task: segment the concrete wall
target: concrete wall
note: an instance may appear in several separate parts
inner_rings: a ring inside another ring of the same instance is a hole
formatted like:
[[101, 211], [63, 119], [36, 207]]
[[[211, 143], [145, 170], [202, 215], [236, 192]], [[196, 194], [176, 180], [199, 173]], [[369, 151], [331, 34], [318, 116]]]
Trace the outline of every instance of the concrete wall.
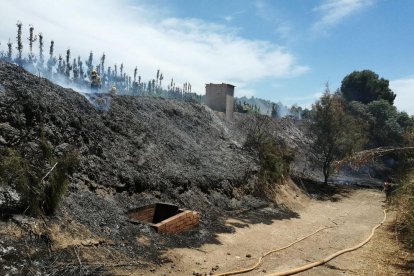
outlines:
[[206, 104], [214, 110], [226, 113], [226, 119], [230, 121], [233, 117], [234, 101], [234, 86], [229, 84], [221, 83], [223, 84], [215, 84], [209, 83], [211, 84], [206, 84]]
[[227, 94], [226, 97], [226, 118], [228, 121], [233, 119], [234, 105], [234, 91], [231, 95]]

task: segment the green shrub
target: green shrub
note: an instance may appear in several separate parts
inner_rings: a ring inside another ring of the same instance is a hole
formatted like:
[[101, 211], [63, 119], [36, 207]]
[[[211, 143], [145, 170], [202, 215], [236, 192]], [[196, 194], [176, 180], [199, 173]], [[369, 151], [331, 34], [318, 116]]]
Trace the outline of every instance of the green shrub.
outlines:
[[414, 250], [414, 170], [411, 170], [407, 175], [401, 182], [399, 186], [395, 196], [393, 200], [397, 209], [397, 215], [396, 226], [397, 232], [401, 240], [406, 244], [409, 249]]
[[40, 195], [39, 187], [35, 184], [39, 181], [35, 167], [30, 164], [26, 159], [22, 158], [18, 152], [12, 149], [9, 149], [2, 153], [2, 161], [0, 164], [0, 183], [10, 186], [16, 190], [22, 199], [22, 204], [26, 212], [26, 210], [33, 214], [40, 214], [39, 203], [39, 193]]
[[67, 189], [68, 183], [68, 175], [73, 173], [78, 163], [77, 152], [70, 153], [58, 159], [50, 164], [58, 164], [43, 182], [42, 179], [50, 169], [47, 165], [47, 160], [41, 159], [35, 164], [30, 163], [28, 159], [24, 158], [16, 151], [12, 149], [8, 149], [1, 153], [0, 170], [0, 184], [10, 186], [18, 192], [22, 200], [24, 211], [33, 215], [48, 214], [53, 214], [56, 210], [64, 195]]
[[39, 144], [42, 151], [43, 157], [44, 160], [51, 161], [51, 160], [53, 153], [53, 148], [52, 146], [47, 139], [44, 131], [43, 128], [42, 128], [40, 132], [40, 142]]
[[56, 167], [54, 171], [49, 178], [48, 184], [44, 188], [43, 195], [44, 199], [42, 204], [42, 208], [45, 214], [52, 214], [56, 211], [58, 206], [61, 201], [67, 190], [68, 183], [68, 174], [72, 174], [78, 164], [78, 159], [77, 152], [72, 152], [61, 158], [57, 161]]
[[286, 148], [283, 148], [275, 143], [274, 141], [267, 141], [261, 145], [258, 149], [259, 158], [261, 167], [260, 177], [261, 181], [268, 182], [280, 182], [289, 174], [290, 170], [290, 165], [294, 157], [292, 151]]
[[249, 149], [257, 153], [260, 165], [259, 180], [258, 186], [256, 188], [256, 194], [263, 196], [268, 195], [273, 190], [272, 188], [276, 183], [280, 183], [289, 173], [291, 164], [294, 159], [294, 152], [286, 146], [280, 141], [278, 141], [276, 137], [273, 136], [271, 131], [273, 122], [271, 118], [261, 115], [255, 115], [254, 120], [249, 124], [247, 126], [248, 131], [246, 141], [244, 146]]

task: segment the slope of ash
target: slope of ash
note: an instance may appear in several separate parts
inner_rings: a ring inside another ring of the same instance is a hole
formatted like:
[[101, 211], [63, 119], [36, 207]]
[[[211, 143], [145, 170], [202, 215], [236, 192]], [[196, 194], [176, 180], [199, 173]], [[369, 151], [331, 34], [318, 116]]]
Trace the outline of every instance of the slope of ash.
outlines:
[[[52, 148], [55, 157], [74, 150], [78, 151], [79, 165], [70, 179], [69, 190], [55, 215], [42, 220], [11, 214], [1, 221], [0, 261], [9, 268], [0, 272], [9, 273], [14, 268], [20, 271], [24, 267], [46, 274], [56, 275], [78, 270], [76, 250], [71, 249], [83, 246], [83, 274], [109, 272], [103, 267], [95, 264], [100, 262], [113, 263], [139, 259], [142, 267], [155, 262], [164, 262], [159, 253], [170, 247], [198, 246], [210, 242], [216, 242], [215, 235], [221, 232], [234, 231], [234, 227], [224, 225], [225, 216], [231, 215], [252, 223], [292, 217], [296, 214], [274, 205], [270, 201], [254, 197], [253, 193], [259, 169], [257, 158], [242, 147], [246, 135], [241, 123], [227, 123], [217, 114], [202, 104], [149, 97], [94, 95], [83, 95], [71, 89], [66, 89], [33, 75], [14, 65], [0, 62], [0, 149], [13, 148], [24, 156], [35, 156], [39, 154], [40, 140], [45, 138]], [[201, 225], [194, 230], [176, 235], [158, 235], [147, 224], [134, 224], [128, 221], [126, 213], [130, 209], [156, 202], [170, 202], [202, 213]], [[0, 207], [3, 211], [19, 204], [13, 187], [0, 187]], [[282, 138], [297, 148], [302, 148], [297, 143], [301, 134], [293, 124], [283, 122], [283, 128], [296, 128]], [[9, 235], [14, 229], [22, 229], [22, 235]], [[101, 108], [103, 100], [107, 108]]]

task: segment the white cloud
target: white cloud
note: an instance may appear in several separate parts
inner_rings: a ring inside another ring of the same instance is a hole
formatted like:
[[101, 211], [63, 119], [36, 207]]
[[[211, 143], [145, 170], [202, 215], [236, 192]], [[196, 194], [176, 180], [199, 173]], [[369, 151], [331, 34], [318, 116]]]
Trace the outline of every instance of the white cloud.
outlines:
[[224, 16], [223, 19], [228, 22], [230, 22], [234, 19], [233, 16]]
[[240, 16], [240, 15], [245, 13], [245, 10], [240, 10], [242, 11], [238, 11], [222, 17], [227, 23], [229, 23], [233, 21], [236, 17]]
[[211, 23], [192, 18], [177, 18], [164, 10], [159, 16], [157, 8], [145, 4], [133, 5], [127, 0], [101, 0], [98, 5], [93, 1], [70, 0], [13, 0], [15, 1], [0, 1], [0, 10], [3, 11], [0, 17], [0, 39], [4, 42], [15, 37], [15, 22], [20, 19], [24, 24], [24, 37], [27, 37], [28, 24], [33, 24], [37, 32], [42, 31], [47, 45], [50, 39], [54, 39], [58, 52], [63, 54], [66, 48], [71, 47], [72, 53], [86, 58], [90, 50], [94, 51], [96, 60], [104, 51], [107, 56], [107, 66], [123, 62], [129, 73], [136, 65], [143, 79], [154, 79], [156, 70], [160, 68], [164, 75], [166, 84], [173, 76], [176, 83], [191, 82], [194, 90], [204, 94], [204, 83], [227, 82], [235, 83], [241, 90], [247, 83], [270, 77], [279, 78], [296, 76], [306, 72], [308, 67], [298, 64], [293, 54], [284, 48], [266, 41], [250, 40], [238, 35], [237, 30], [218, 24]]
[[292, 36], [293, 29], [291, 25], [289, 23], [285, 22], [283, 23], [281, 23], [276, 29], [277, 33], [279, 34], [282, 39], [290, 39]]
[[374, 0], [323, 0], [321, 4], [313, 9], [313, 11], [317, 12], [320, 16], [319, 20], [314, 23], [311, 30], [317, 34], [320, 34], [325, 32], [342, 21], [346, 18], [355, 14], [365, 8], [374, 4]]
[[390, 81], [390, 87], [394, 92], [397, 96], [394, 102], [395, 106], [401, 111], [404, 111], [411, 115], [414, 115], [414, 76], [412, 77], [411, 77], [400, 79]]

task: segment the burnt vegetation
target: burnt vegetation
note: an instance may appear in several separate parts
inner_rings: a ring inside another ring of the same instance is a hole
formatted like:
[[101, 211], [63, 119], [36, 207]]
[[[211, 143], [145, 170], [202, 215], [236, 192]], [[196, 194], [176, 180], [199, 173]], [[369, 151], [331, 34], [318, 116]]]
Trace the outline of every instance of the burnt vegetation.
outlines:
[[[102, 83], [99, 92], [104, 93], [109, 92], [112, 87], [116, 87], [117, 93], [123, 95], [146, 96], [153, 96], [179, 100], [192, 100], [202, 102], [202, 97], [192, 91], [192, 86], [190, 82], [185, 82], [181, 85], [176, 83], [173, 78], [167, 83], [167, 88], [163, 88], [163, 82], [165, 85], [164, 75], [159, 68], [154, 77], [155, 78], [145, 81], [139, 74], [138, 67], [135, 67], [131, 75], [127, 73], [122, 62], [111, 65], [106, 64], [107, 55], [103, 53], [98, 58], [93, 51], [84, 59], [79, 56], [75, 56], [68, 48], [64, 55], [61, 54], [55, 55], [55, 42], [51, 40], [49, 46], [49, 56], [46, 62], [44, 53], [45, 49], [45, 43], [43, 33], [36, 34], [34, 26], [29, 25], [28, 46], [27, 56], [25, 56], [24, 45], [23, 23], [19, 21], [16, 25], [17, 26], [16, 47], [13, 49], [13, 44], [10, 40], [7, 44], [7, 51], [0, 51], [0, 60], [16, 64], [24, 68], [30, 73], [44, 77], [56, 83], [82, 90], [89, 90], [92, 71], [95, 70], [99, 74]], [[36, 44], [38, 48], [35, 54]], [[12, 50], [17, 50], [16, 54]]]
[[[262, 128], [275, 129], [259, 139], [253, 138], [257, 145], [245, 141], [247, 129], [225, 123], [219, 115], [199, 103], [173, 100], [159, 97], [136, 97], [128, 95], [114, 95], [108, 112], [96, 109], [84, 96], [70, 89], [65, 89], [43, 78], [36, 77], [18, 66], [0, 61], [0, 184], [0, 198], [2, 213], [6, 219], [26, 226], [21, 238], [3, 234], [0, 246], [12, 245], [19, 249], [5, 254], [5, 263], [46, 274], [64, 275], [79, 270], [74, 247], [59, 247], [59, 238], [51, 239], [51, 225], [58, 225], [75, 236], [79, 235], [79, 225], [86, 229], [89, 236], [83, 240], [82, 251], [88, 250], [89, 239], [111, 240], [114, 244], [109, 245], [104, 242], [90, 248], [92, 255], [92, 250], [111, 250], [125, 255], [124, 263], [138, 258], [153, 262], [162, 262], [158, 251], [172, 247], [197, 247], [207, 243], [217, 243], [216, 233], [233, 232], [236, 226], [225, 226], [226, 216], [237, 216], [240, 211], [254, 210], [255, 215], [244, 214], [240, 219], [248, 223], [270, 223], [274, 219], [286, 219], [297, 217], [296, 213], [276, 206], [269, 193], [279, 180], [287, 177], [291, 163], [279, 159], [279, 151], [285, 147], [281, 141], [271, 142], [279, 125], [288, 128], [295, 127], [287, 120], [277, 124], [267, 116]], [[200, 228], [172, 236], [157, 235], [148, 225], [129, 223], [127, 214], [129, 210], [158, 202], [169, 202], [201, 213]], [[89, 265], [83, 260], [82, 273], [93, 271], [103, 275], [106, 268]], [[235, 114], [236, 122], [254, 118], [248, 114]], [[147, 245], [137, 241], [137, 235], [147, 235], [150, 241]], [[105, 263], [118, 263], [114, 255], [105, 255]], [[34, 223], [40, 234], [29, 238], [35, 227], [26, 224], [27, 220]], [[34, 249], [44, 253], [29, 254]], [[271, 210], [261, 210], [270, 205]]]
[[[120, 242], [118, 250], [131, 258], [144, 255], [149, 259], [159, 261], [159, 249], [181, 246], [199, 246], [206, 242], [217, 243], [216, 233], [235, 231], [233, 227], [223, 226], [226, 215], [237, 216], [238, 211], [255, 210], [254, 217], [247, 215], [243, 218], [246, 223], [272, 222], [272, 219], [287, 219], [298, 215], [284, 208], [278, 209], [273, 199], [277, 185], [282, 185], [286, 180], [313, 177], [314, 190], [326, 190], [331, 176], [339, 167], [341, 160], [349, 160], [341, 164], [349, 167], [375, 163], [380, 164], [382, 169], [374, 172], [376, 178], [400, 182], [394, 193], [394, 201], [399, 211], [396, 229], [408, 246], [413, 249], [414, 232], [413, 195], [414, 118], [406, 113], [398, 111], [394, 105], [395, 94], [390, 89], [387, 80], [368, 70], [354, 72], [344, 78], [340, 89], [332, 93], [327, 85], [324, 95], [308, 110], [295, 105], [288, 109], [279, 104], [268, 102], [240, 100], [235, 102], [235, 123], [226, 124], [218, 115], [201, 104], [203, 98], [192, 91], [192, 85], [187, 82], [179, 86], [173, 80], [165, 80], [162, 72], [158, 69], [153, 79], [143, 81], [137, 66], [129, 76], [123, 63], [108, 65], [106, 53], [98, 57], [92, 51], [84, 60], [69, 49], [63, 54], [56, 55], [54, 40], [46, 48], [43, 33], [36, 34], [33, 26], [29, 26], [29, 35], [24, 39], [22, 22], [17, 22], [16, 42], [7, 42], [7, 50], [0, 53], [0, 151], [0, 179], [2, 216], [10, 217], [17, 213], [50, 218], [69, 218], [78, 222], [95, 235]], [[148, 226], [128, 224], [126, 214], [127, 210], [160, 201], [171, 202], [202, 212], [201, 229], [180, 236], [155, 238]], [[81, 90], [88, 90], [93, 70], [97, 70], [102, 82], [100, 92], [107, 93], [114, 85], [119, 96], [111, 96], [110, 107], [104, 110], [95, 108], [86, 98], [72, 90], [53, 85], [49, 80]], [[145, 233], [153, 238], [148, 246], [136, 242], [137, 233]], [[76, 258], [63, 249], [59, 256], [61, 265], [68, 256]], [[77, 269], [77, 264], [57, 271], [56, 275]], [[289, 113], [292, 120], [279, 118], [282, 113]], [[29, 43], [26, 57], [23, 49], [25, 39]], [[269, 213], [261, 210], [269, 205], [275, 208]], [[352, 157], [361, 150], [365, 153], [356, 158]], [[55, 263], [51, 257], [44, 262]]]

